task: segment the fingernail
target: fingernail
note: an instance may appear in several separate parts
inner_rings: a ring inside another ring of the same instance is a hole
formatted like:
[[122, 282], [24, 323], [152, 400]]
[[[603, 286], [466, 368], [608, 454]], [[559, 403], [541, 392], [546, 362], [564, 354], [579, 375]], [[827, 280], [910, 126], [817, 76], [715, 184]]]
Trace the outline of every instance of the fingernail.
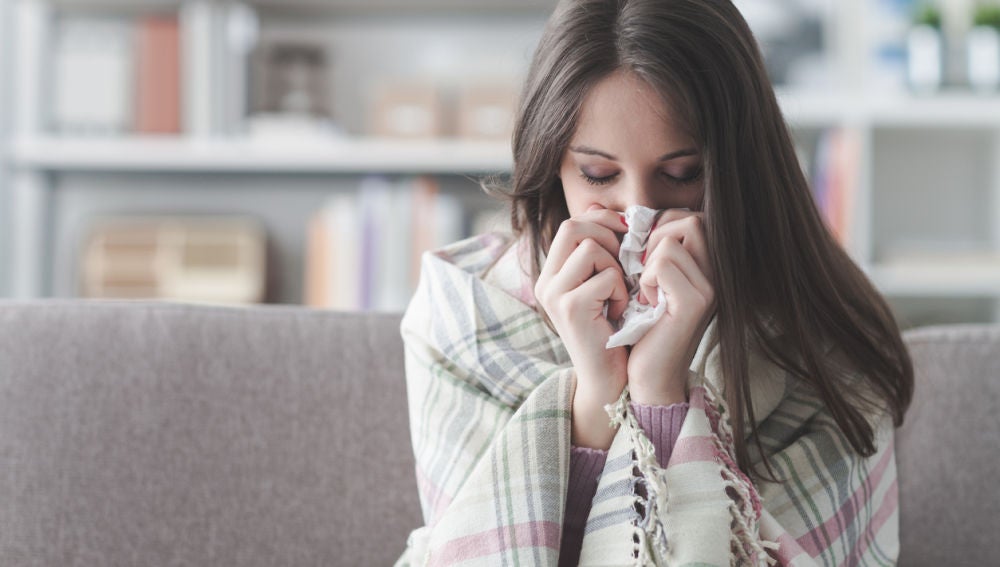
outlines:
[[627, 229], [628, 225], [628, 224], [625, 218], [625, 217], [620, 215], [620, 219], [622, 223], [622, 224], [626, 226]]

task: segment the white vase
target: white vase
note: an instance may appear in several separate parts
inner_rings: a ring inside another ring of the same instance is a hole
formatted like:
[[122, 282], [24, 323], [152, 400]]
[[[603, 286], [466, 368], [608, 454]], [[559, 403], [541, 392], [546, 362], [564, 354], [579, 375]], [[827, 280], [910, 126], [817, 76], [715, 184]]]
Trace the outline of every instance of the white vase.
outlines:
[[943, 66], [943, 44], [941, 32], [937, 28], [926, 25], [920, 25], [912, 28], [908, 33], [907, 41], [908, 53], [908, 76], [910, 85], [913, 90], [920, 92], [927, 92], [939, 90], [942, 82]]
[[968, 81], [971, 87], [978, 91], [991, 92], [996, 91], [1000, 83], [1000, 31], [990, 26], [977, 26], [968, 32], [966, 43]]

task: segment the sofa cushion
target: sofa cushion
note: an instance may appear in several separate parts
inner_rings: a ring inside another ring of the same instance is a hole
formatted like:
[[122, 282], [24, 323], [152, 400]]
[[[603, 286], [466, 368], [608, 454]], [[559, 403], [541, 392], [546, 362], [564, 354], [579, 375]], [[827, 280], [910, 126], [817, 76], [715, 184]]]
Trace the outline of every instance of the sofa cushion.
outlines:
[[43, 300], [27, 302], [0, 301], [0, 564], [7, 565], [389, 565], [404, 550], [407, 533], [421, 523], [408, 426], [399, 314], [340, 313], [295, 306], [223, 307], [152, 301], [90, 300]]
[[995, 471], [1000, 470], [1000, 376], [1000, 325], [952, 325], [913, 329], [903, 333], [914, 363], [916, 386], [914, 400], [895, 438], [900, 501], [901, 565], [918, 567], [996, 564], [996, 551], [991, 547], [996, 534], [1000, 534], [1000, 492]]

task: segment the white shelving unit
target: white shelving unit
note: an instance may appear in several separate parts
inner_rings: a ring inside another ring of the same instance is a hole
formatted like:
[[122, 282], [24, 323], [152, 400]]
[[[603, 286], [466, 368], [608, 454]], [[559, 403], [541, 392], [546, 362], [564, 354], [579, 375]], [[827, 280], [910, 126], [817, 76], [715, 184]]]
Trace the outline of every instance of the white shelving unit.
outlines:
[[315, 173], [348, 174], [371, 172], [449, 174], [457, 172], [482, 173], [509, 170], [511, 166], [510, 146], [503, 142], [439, 140], [416, 143], [397, 140], [361, 139], [306, 143], [299, 142], [285, 143], [266, 141], [192, 141], [188, 139], [139, 137], [105, 140], [71, 139], [53, 137], [19, 142], [12, 149], [13, 162], [21, 168], [46, 171], [260, 172], [275, 173]]
[[[18, 119], [4, 149], [5, 162], [10, 166], [8, 205], [11, 209], [9, 296], [27, 298], [68, 293], [68, 286], [52, 283], [70, 272], [72, 237], [59, 201], [79, 203], [66, 193], [95, 188], [152, 186], [143, 199], [145, 206], [161, 207], [172, 199], [149, 196], [151, 190], [190, 195], [173, 199], [174, 204], [191, 209], [206, 208], [205, 199], [192, 199], [189, 187], [195, 184], [216, 195], [209, 206], [223, 207], [238, 186], [255, 187], [273, 182], [271, 193], [283, 193], [296, 202], [280, 215], [263, 203], [275, 197], [259, 198], [260, 189], [252, 189], [231, 208], [246, 211], [245, 203], [256, 203], [288, 232], [305, 232], [304, 209], [316, 209], [302, 204], [327, 193], [355, 189], [361, 177], [372, 174], [405, 176], [427, 174], [446, 177], [444, 185], [476, 187], [472, 177], [509, 171], [511, 163], [509, 142], [445, 139], [422, 141], [346, 137], [262, 138], [234, 135], [227, 128], [234, 101], [226, 99], [234, 71], [217, 51], [226, 24], [222, 14], [238, 3], [209, 0], [12, 0], [4, 4], [14, 20], [9, 36], [0, 36], [3, 47], [17, 47], [12, 67], [17, 76], [10, 80], [15, 105], [10, 114]], [[183, 136], [72, 137], [51, 132], [46, 125], [47, 57], [54, 26], [59, 17], [96, 14], [131, 15], [152, 11], [178, 13], [182, 31], [183, 103]], [[310, 26], [313, 40], [325, 25], [348, 19], [388, 20], [390, 26], [374, 29], [384, 35], [407, 25], [400, 13], [414, 14], [422, 22], [459, 18], [524, 34], [538, 34], [554, 1], [430, 0], [418, 3], [385, 0], [367, 2], [341, 1], [247, 2], [264, 18], [272, 18], [279, 33], [286, 36], [295, 25]], [[300, 243], [287, 237], [279, 256], [301, 256]], [[295, 301], [298, 292], [283, 291], [281, 300]], [[123, 210], [123, 206], [109, 202], [106, 209]], [[320, 178], [331, 180], [326, 192]], [[290, 260], [292, 272], [302, 271]], [[506, 46], [515, 49], [521, 39]]]
[[[778, 90], [779, 100], [796, 137], [814, 144], [819, 133], [828, 128], [845, 128], [858, 140], [854, 203], [848, 251], [891, 301], [979, 301], [974, 308], [981, 320], [1000, 321], [1000, 95], [984, 96], [956, 90], [921, 96], [881, 93], [868, 88], [870, 48], [864, 41], [870, 21], [866, 0], [830, 2], [829, 47], [837, 78], [837, 88], [822, 92]], [[185, 90], [188, 135], [171, 138], [128, 137], [109, 139], [64, 138], [47, 133], [43, 125], [45, 47], [52, 11], [66, 6], [132, 10], [137, 4], [120, 0], [12, 0], [8, 5], [12, 36], [2, 42], [1, 51], [17, 46], [12, 77], [13, 137], [6, 147], [13, 218], [11, 295], [23, 298], [46, 295], [46, 266], [52, 262], [52, 193], [58, 181], [74, 175], [174, 175], [202, 174], [293, 176], [303, 174], [346, 176], [373, 173], [424, 173], [459, 176], [508, 170], [511, 162], [508, 143], [446, 140], [423, 142], [348, 138], [343, 140], [287, 143], [218, 136], [218, 93], [211, 91], [219, 74], [204, 62], [214, 60], [194, 48], [184, 56], [199, 61], [195, 69], [202, 86]], [[249, 3], [264, 13], [317, 14], [316, 20], [349, 14], [377, 18], [414, 5], [400, 0], [381, 0], [373, 4], [355, 0], [286, 2], [257, 0]], [[499, 14], [531, 14], [541, 25], [555, 2], [544, 0], [476, 0], [425, 0], [426, 7], [446, 18], [457, 10], [469, 17], [491, 22]], [[978, 246], [978, 255], [931, 264], [919, 258], [907, 261], [893, 254], [921, 236], [935, 241], [933, 248], [947, 250], [947, 244]], [[213, 32], [213, 1], [155, 0], [142, 6], [182, 8], [185, 24], [206, 40]], [[924, 324], [934, 320], [916, 320], [903, 323]]]

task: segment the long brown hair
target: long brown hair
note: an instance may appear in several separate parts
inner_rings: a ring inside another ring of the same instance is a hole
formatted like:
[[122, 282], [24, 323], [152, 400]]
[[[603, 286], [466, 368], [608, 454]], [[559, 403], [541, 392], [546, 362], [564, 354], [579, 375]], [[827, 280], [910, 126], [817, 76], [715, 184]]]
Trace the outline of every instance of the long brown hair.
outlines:
[[[595, 84], [618, 69], [632, 72], [655, 88], [700, 145], [704, 175], [704, 225], [715, 274], [716, 320], [725, 385], [740, 469], [761, 478], [751, 469], [744, 420], [749, 423], [760, 454], [765, 454], [756, 430], [748, 370], [749, 341], [755, 341], [767, 357], [814, 388], [854, 450], [865, 457], [876, 453], [871, 411], [888, 411], [898, 428], [913, 395], [913, 366], [887, 302], [837, 242], [818, 213], [753, 35], [739, 12], [728, 0], [573, 0], [560, 2], [547, 24], [535, 54], [522, 93], [512, 142], [513, 170], [508, 186], [486, 188], [510, 202], [512, 230], [532, 242], [531, 274], [536, 281], [545, 255], [561, 222], [570, 216], [557, 172], [573, 133], [584, 96]], [[823, 344], [831, 344], [853, 372], [834, 372], [824, 355]]]

